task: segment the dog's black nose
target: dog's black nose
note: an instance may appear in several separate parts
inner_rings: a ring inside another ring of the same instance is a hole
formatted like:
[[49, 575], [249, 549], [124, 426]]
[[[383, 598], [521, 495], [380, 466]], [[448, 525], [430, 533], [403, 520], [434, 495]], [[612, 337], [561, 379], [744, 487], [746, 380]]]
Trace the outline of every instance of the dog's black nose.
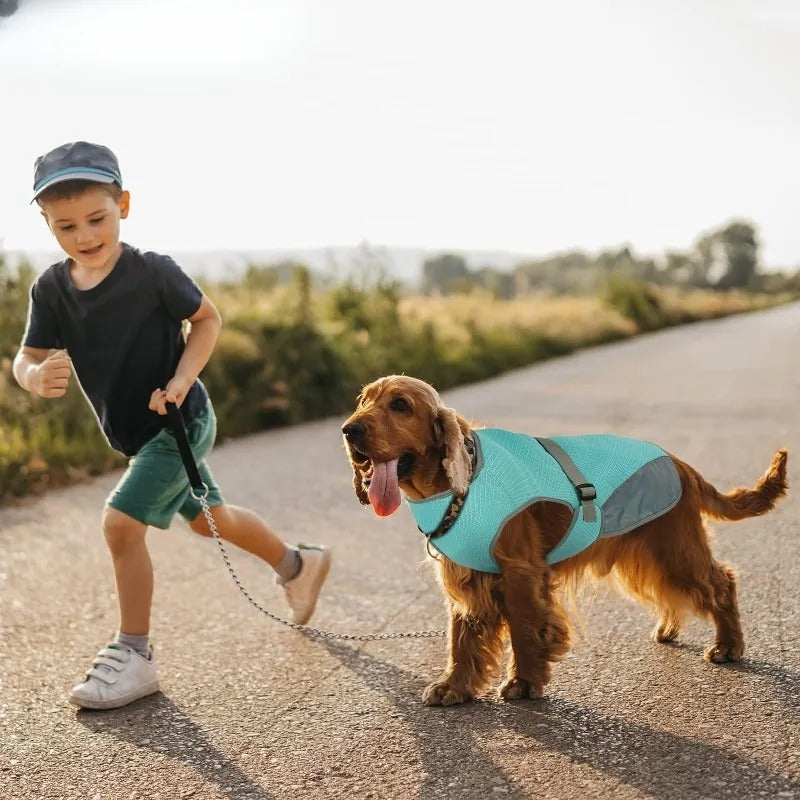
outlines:
[[346, 439], [351, 442], [357, 442], [362, 439], [365, 434], [366, 430], [363, 424], [356, 422], [346, 423], [342, 428], [342, 432]]

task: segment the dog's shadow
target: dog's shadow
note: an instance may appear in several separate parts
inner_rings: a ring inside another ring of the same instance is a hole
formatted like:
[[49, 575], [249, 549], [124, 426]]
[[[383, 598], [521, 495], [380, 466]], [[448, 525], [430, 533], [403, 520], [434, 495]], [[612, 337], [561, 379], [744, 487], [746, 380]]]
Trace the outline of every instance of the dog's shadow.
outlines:
[[[725, 670], [750, 676], [771, 687], [771, 696], [778, 700], [784, 706], [790, 719], [800, 719], [800, 676], [796, 673], [781, 666], [767, 661], [746, 658], [739, 662], [725, 664], [717, 667]], [[695, 656], [703, 656], [704, 649], [688, 643], [679, 641], [661, 643], [655, 648], [655, 652], [667, 652], [671, 650], [685, 651]]]
[[[486, 750], [486, 743], [498, 730], [511, 731], [526, 742], [514, 757], [520, 759], [541, 757], [544, 770], [548, 753], [558, 753], [659, 800], [672, 800], [676, 797], [712, 797], [731, 790], [739, 797], [800, 795], [800, 782], [786, 777], [758, 761], [694, 739], [654, 729], [559, 698], [508, 703], [484, 701], [441, 709], [423, 707], [420, 697], [423, 686], [417, 676], [366, 652], [329, 640], [317, 642], [372, 689], [388, 697], [399, 710], [418, 741], [422, 769], [426, 776], [420, 797], [441, 796], [442, 787], [462, 785], [466, 764], [469, 774], [470, 790], [477, 790], [476, 796], [491, 797], [501, 783], [525, 795], [513, 771], [502, 769]], [[796, 704], [797, 675], [761, 662], [749, 662], [733, 668], [775, 681], [788, 692], [786, 699]]]
[[[418, 794], [422, 797], [457, 796], [446, 787], [463, 787], [468, 780], [469, 796], [492, 797], [497, 789], [505, 788], [517, 797], [526, 794], [513, 770], [502, 768], [487, 750], [487, 743], [500, 731], [513, 733], [523, 743], [514, 754], [530, 779], [532, 760], [540, 759], [545, 770], [549, 753], [559, 753], [658, 800], [709, 797], [732, 791], [738, 797], [800, 796], [800, 783], [778, 773], [757, 760], [729, 752], [724, 748], [634, 723], [561, 698], [510, 703], [478, 702], [444, 709], [423, 707], [420, 700], [423, 683], [417, 675], [351, 645], [309, 637], [368, 687], [389, 699], [416, 740], [423, 782]], [[92, 733], [110, 736], [182, 763], [233, 800], [271, 800], [272, 796], [210, 742], [200, 725], [161, 693], [119, 710], [102, 712], [79, 711], [75, 719]], [[768, 682], [788, 709], [798, 709], [798, 675], [768, 662], [745, 661], [730, 668]], [[672, 645], [695, 652], [690, 645]]]
[[164, 694], [158, 693], [123, 708], [111, 711], [96, 712], [85, 710], [77, 711], [76, 720], [94, 734], [110, 736], [185, 764], [211, 785], [216, 785], [221, 793], [231, 800], [273, 800], [274, 796], [266, 792], [209, 741], [202, 728]]

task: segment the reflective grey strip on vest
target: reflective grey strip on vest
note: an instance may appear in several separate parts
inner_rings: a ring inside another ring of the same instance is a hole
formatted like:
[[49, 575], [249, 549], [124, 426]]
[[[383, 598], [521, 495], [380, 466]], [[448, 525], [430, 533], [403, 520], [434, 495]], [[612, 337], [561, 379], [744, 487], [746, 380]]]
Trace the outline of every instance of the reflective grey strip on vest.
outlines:
[[597, 518], [596, 508], [594, 502], [597, 496], [595, 488], [580, 471], [567, 453], [557, 443], [550, 439], [535, 437], [542, 446], [557, 462], [567, 477], [576, 489], [581, 504], [584, 522], [595, 522]]

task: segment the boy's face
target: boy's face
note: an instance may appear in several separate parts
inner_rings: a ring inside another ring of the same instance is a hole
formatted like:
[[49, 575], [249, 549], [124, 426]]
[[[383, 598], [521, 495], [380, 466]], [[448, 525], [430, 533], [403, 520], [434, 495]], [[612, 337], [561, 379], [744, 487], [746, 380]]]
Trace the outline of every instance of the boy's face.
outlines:
[[88, 269], [103, 269], [112, 258], [116, 259], [118, 253], [120, 220], [127, 217], [129, 208], [129, 193], [124, 190], [118, 202], [102, 187], [92, 187], [75, 196], [43, 202], [41, 212], [62, 249], [78, 264]]

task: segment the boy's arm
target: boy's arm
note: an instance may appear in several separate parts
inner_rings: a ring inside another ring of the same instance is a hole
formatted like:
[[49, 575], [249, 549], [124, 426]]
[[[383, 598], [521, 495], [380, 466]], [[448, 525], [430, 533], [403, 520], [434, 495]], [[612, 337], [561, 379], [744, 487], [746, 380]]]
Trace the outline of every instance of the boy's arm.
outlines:
[[188, 320], [191, 324], [191, 329], [187, 337], [184, 352], [178, 364], [174, 377], [169, 381], [164, 389], [158, 388], [152, 393], [149, 405], [150, 410], [157, 411], [161, 416], [166, 414], [166, 402], [172, 402], [180, 406], [189, 390], [208, 361], [213, 351], [222, 323], [221, 316], [212, 301], [203, 295], [200, 307]]
[[65, 350], [54, 350], [22, 346], [15, 356], [12, 367], [13, 373], [20, 386], [24, 389], [46, 398], [57, 398], [65, 395], [71, 371], [71, 360]]

